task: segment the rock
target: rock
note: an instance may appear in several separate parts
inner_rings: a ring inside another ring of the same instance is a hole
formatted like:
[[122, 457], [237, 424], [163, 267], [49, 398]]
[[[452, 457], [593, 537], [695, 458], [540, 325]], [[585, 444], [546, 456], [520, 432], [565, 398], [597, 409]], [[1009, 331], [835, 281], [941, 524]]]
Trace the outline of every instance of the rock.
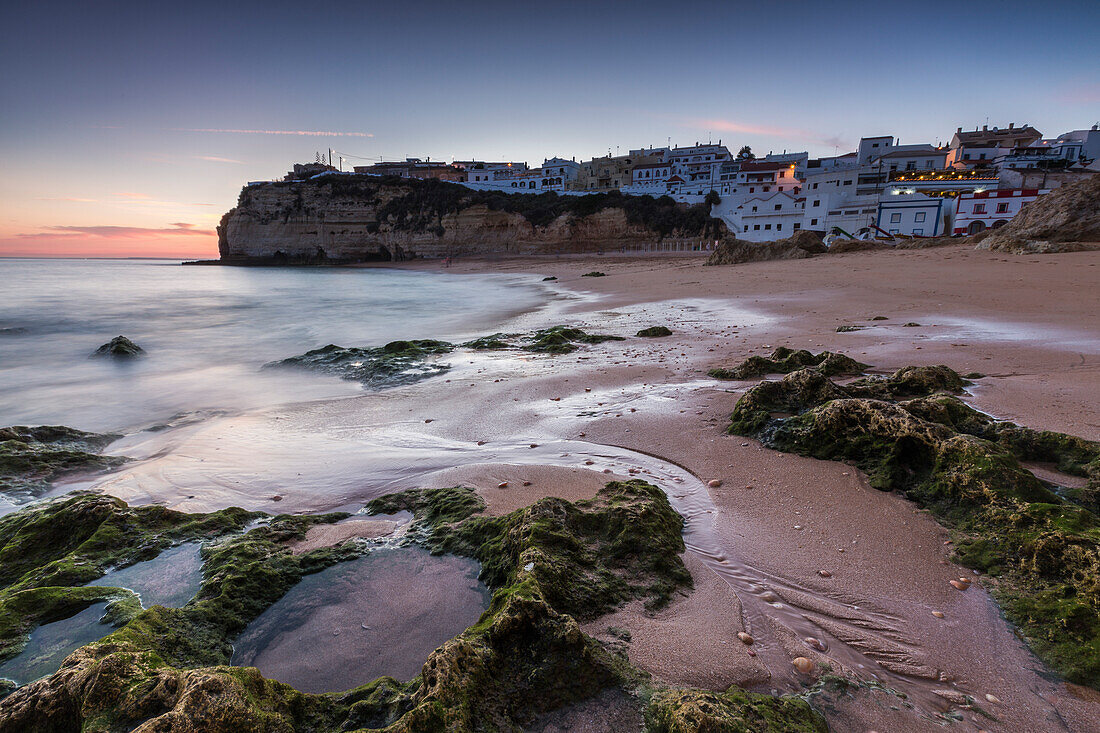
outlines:
[[809, 674], [813, 672], [815, 668], [814, 662], [805, 657], [797, 657], [792, 660], [792, 665], [802, 674]]
[[946, 616], [945, 615], [944, 613], [940, 611], [931, 611], [932, 615], [937, 618], [942, 619]]
[[832, 573], [830, 571], [826, 570], [819, 570], [818, 573], [821, 577], [825, 578], [829, 578], [832, 577]]
[[543, 277], [543, 281], [556, 281], [558, 277], [554, 276]]
[[599, 271], [592, 271], [582, 275], [582, 277], [606, 277], [606, 273]]
[[836, 328], [836, 332], [839, 333], [855, 332], [856, 331], [864, 330], [867, 327], [856, 325], [843, 325]]
[[805, 637], [804, 642], [812, 648], [818, 651], [825, 651], [826, 647], [824, 643], [820, 640], [814, 637]]
[[671, 336], [673, 332], [668, 328], [664, 326], [654, 326], [639, 330], [636, 334], [637, 337], [643, 337], [650, 338]]
[[96, 358], [109, 357], [120, 359], [126, 359], [143, 356], [146, 354], [145, 350], [126, 337], [121, 335], [114, 338], [110, 341], [100, 346], [91, 356]]
[[1020, 254], [1042, 254], [1067, 252], [1098, 248], [1100, 240], [1100, 175], [1094, 175], [1087, 179], [1063, 186], [1025, 206], [1008, 224], [996, 230], [977, 245], [977, 249]]
[[522, 484], [524, 486], [531, 486], [533, 482], [529, 481], [523, 481]]
[[987, 693], [984, 697], [989, 703], [997, 704], [1001, 702], [997, 697], [991, 694]]
[[508, 483], [507, 481], [503, 481], [499, 483], [498, 482], [497, 488], [507, 488], [509, 484]]
[[713, 488], [719, 488], [722, 484], [722, 480], [713, 479], [707, 482], [708, 487]]
[[922, 325], [921, 324], [914, 322], [908, 322], [903, 324], [903, 327], [919, 327]]
[[749, 634], [745, 632], [738, 632], [736, 636], [742, 642], [746, 645], [752, 645], [754, 642], [754, 638]]
[[961, 582], [957, 580], [952, 580], [948, 583], [960, 591], [965, 591], [970, 587], [970, 583], [966, 582]]
[[827, 251], [818, 236], [808, 231], [801, 231], [790, 238], [773, 242], [749, 242], [730, 237], [724, 238], [707, 260], [706, 265], [728, 265], [749, 262], [808, 258]]

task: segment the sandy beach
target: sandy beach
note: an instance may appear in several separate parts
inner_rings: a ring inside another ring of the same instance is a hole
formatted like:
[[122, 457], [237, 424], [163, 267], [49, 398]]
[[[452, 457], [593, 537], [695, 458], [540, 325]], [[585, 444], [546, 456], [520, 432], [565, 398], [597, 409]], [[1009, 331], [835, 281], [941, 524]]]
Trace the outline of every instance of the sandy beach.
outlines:
[[[554, 357], [513, 352], [455, 353], [448, 375], [363, 397], [304, 403], [207, 421], [197, 426], [112, 446], [112, 452], [143, 458], [100, 486], [129, 501], [158, 502], [193, 512], [231, 505], [273, 512], [354, 511], [371, 497], [406, 488], [463, 485], [478, 489], [492, 514], [504, 514], [547, 495], [584, 500], [613, 478], [644, 477], [665, 489], [677, 510], [690, 516], [685, 558], [696, 588], [654, 615], [633, 604], [585, 626], [588, 633], [612, 643], [626, 630], [629, 659], [664, 683], [720, 690], [734, 683], [759, 691], [798, 692], [813, 681], [793, 670], [789, 660], [800, 655], [905, 695], [916, 711], [876, 686], [833, 697], [822, 707], [834, 731], [940, 730], [943, 722], [929, 717], [965, 694], [985, 703], [962, 713], [961, 730], [1089, 731], [1100, 718], [1100, 694], [1056, 681], [1016, 636], [977, 576], [949, 562], [948, 532], [910, 501], [873, 489], [853, 466], [779, 453], [723, 431], [739, 394], [757, 382], [719, 382], [705, 372], [781, 346], [843, 352], [885, 374], [909, 364], [945, 364], [960, 372], [985, 373], [963, 398], [978, 410], [1028, 426], [1100, 439], [1100, 286], [1100, 252], [1017, 257], [949, 245], [937, 249], [854, 253], [788, 261], [707, 267], [701, 256], [598, 256], [455, 262], [448, 273], [503, 272], [555, 277], [562, 298], [507, 325], [517, 331], [563, 323], [629, 338]], [[307, 538], [311, 545], [382, 533], [382, 526], [338, 526]], [[669, 338], [635, 338], [635, 332], [653, 324], [672, 328]], [[947, 582], [962, 575], [975, 578], [971, 589], [959, 592]], [[201, 493], [180, 490], [201, 481], [220, 489]], [[407, 267], [439, 270], [440, 261], [423, 261]], [[751, 648], [736, 639], [741, 630], [755, 637]], [[841, 325], [860, 325], [863, 330], [838, 334]], [[595, 269], [607, 277], [582, 277]]]

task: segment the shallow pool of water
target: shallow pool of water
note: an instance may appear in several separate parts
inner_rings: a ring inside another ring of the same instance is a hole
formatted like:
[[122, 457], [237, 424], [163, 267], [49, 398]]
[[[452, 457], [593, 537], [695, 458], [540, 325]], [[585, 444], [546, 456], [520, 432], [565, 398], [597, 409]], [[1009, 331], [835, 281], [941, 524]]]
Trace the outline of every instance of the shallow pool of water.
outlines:
[[404, 681], [416, 676], [433, 650], [477, 621], [490, 602], [489, 590], [477, 579], [479, 564], [472, 560], [449, 555], [435, 556], [418, 547], [383, 548], [307, 577], [247, 627], [234, 644], [233, 665], [257, 667], [263, 674], [306, 692], [319, 693], [349, 689], [385, 675]]
[[151, 560], [109, 571], [102, 577], [92, 581], [88, 585], [104, 587], [120, 587], [132, 590], [140, 596], [143, 608], [159, 605], [170, 607], [182, 607], [199, 591], [202, 580], [201, 546], [196, 543], [189, 543], [167, 549]]
[[51, 674], [56, 671], [67, 656], [81, 646], [98, 640], [113, 630], [112, 626], [100, 622], [106, 607], [106, 602], [99, 602], [85, 609], [72, 617], [40, 626], [33, 631], [23, 653], [0, 664], [0, 678], [10, 679], [22, 685]]

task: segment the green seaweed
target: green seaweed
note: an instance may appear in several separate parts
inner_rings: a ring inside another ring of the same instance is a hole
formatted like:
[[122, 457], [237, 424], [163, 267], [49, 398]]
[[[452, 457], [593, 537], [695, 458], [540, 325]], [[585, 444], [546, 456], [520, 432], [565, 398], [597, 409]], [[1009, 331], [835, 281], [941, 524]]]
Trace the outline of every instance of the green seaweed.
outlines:
[[590, 334], [578, 328], [560, 325], [540, 330], [528, 337], [528, 343], [521, 347], [525, 350], [553, 354], [562, 354], [569, 353], [577, 349], [577, 343], [592, 344], [597, 344], [609, 341], [621, 341], [626, 339], [619, 336], [600, 334]]
[[591, 272], [584, 273], [581, 277], [607, 277], [606, 273], [599, 271], [589, 271]]
[[641, 337], [650, 338], [671, 336], [673, 334], [672, 330], [664, 326], [652, 326], [639, 330], [636, 334], [637, 337]]
[[709, 376], [719, 379], [742, 380], [772, 374], [786, 374], [805, 368], [812, 367], [820, 373], [827, 376], [862, 373], [868, 366], [846, 356], [828, 351], [824, 351], [816, 355], [806, 350], [793, 350], [786, 347], [779, 347], [768, 357], [753, 355], [732, 368], [715, 368], [708, 371]]
[[342, 347], [332, 344], [292, 357], [263, 365], [265, 369], [282, 368], [303, 368], [336, 375], [350, 381], [357, 381], [370, 389], [380, 389], [408, 384], [445, 373], [450, 369], [450, 365], [428, 360], [433, 356], [445, 354], [454, 350], [454, 345], [447, 342], [427, 339], [393, 341], [381, 347], [366, 348], [354, 347]]
[[100, 451], [120, 436], [85, 432], [62, 426], [13, 426], [0, 429], [0, 492], [15, 500], [26, 500], [39, 495], [48, 489], [51, 482], [68, 474], [101, 470], [119, 465], [128, 460], [122, 457], [99, 455]]
[[828, 727], [824, 718], [813, 710], [805, 701], [793, 696], [773, 696], [748, 692], [733, 686], [724, 693], [700, 690], [662, 690], [653, 695], [646, 713], [647, 733], [827, 733]]
[[[946, 392], [961, 392], [966, 382], [948, 367], [907, 367], [888, 377], [867, 379], [840, 386], [809, 370], [792, 373], [779, 382], [765, 382], [747, 391], [734, 408], [729, 432], [757, 437], [768, 447], [823, 459], [849, 461], [866, 473], [869, 483], [880, 490], [898, 491], [928, 510], [955, 533], [956, 560], [995, 578], [992, 590], [1010, 621], [1017, 625], [1040, 658], [1074, 682], [1100, 688], [1100, 520], [1095, 512], [1100, 472], [1100, 444], [1063, 434], [1031, 429], [991, 419]], [[1057, 491], [1020, 465], [1020, 460], [1051, 462], [1064, 472], [1088, 478], [1088, 487], [1075, 492]]]

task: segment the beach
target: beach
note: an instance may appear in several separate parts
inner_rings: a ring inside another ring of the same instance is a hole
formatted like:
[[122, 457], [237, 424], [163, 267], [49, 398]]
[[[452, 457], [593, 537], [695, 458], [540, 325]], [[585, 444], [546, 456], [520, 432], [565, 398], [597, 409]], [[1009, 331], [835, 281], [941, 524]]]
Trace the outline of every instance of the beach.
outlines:
[[[420, 261], [402, 266], [461, 278], [488, 272], [547, 279], [558, 294], [550, 305], [511, 317], [500, 330], [518, 333], [559, 324], [625, 337], [555, 356], [514, 351], [457, 351], [444, 357], [452, 369], [440, 376], [378, 392], [283, 404], [213, 416], [167, 430], [130, 434], [107, 451], [136, 459], [106, 477], [83, 484], [136, 504], [154, 503], [193, 513], [235, 506], [272, 513], [357, 512], [370, 499], [403, 489], [467, 486], [478, 490], [490, 515], [503, 515], [547, 496], [584, 501], [612, 479], [642, 478], [660, 487], [687, 521], [685, 562], [695, 586], [655, 613], [635, 601], [584, 625], [585, 632], [609, 644], [625, 644], [629, 660], [663, 684], [719, 690], [736, 684], [758, 692], [803, 693], [812, 683], [789, 663], [796, 656], [872, 684], [828, 697], [822, 708], [833, 730], [941, 730], [943, 719], [932, 718], [968, 696], [981, 704], [961, 711], [963, 730], [1088, 731], [1100, 717], [1100, 694], [1053, 679], [1005, 620], [980, 576], [951, 562], [949, 535], [929, 514], [898, 495], [875, 490], [854, 466], [769, 450], [755, 440], [724, 432], [737, 398], [760, 380], [718, 381], [706, 372], [782, 346], [845, 353], [884, 375], [904, 366], [944, 364], [961, 373], [982, 373], [962, 399], [982, 412], [1030, 427], [1100, 439], [1100, 331], [1093, 315], [1100, 311], [1100, 251], [1019, 257], [948, 246], [924, 250], [860, 252], [799, 260], [707, 267], [703, 256], [579, 256], [454, 262]], [[391, 532], [388, 524], [310, 534], [309, 547]], [[634, 336], [649, 326], [667, 326], [673, 335], [653, 339]], [[974, 580], [969, 590], [958, 591], [947, 582], [963, 575]], [[739, 631], [755, 637], [751, 647], [738, 640]]]

